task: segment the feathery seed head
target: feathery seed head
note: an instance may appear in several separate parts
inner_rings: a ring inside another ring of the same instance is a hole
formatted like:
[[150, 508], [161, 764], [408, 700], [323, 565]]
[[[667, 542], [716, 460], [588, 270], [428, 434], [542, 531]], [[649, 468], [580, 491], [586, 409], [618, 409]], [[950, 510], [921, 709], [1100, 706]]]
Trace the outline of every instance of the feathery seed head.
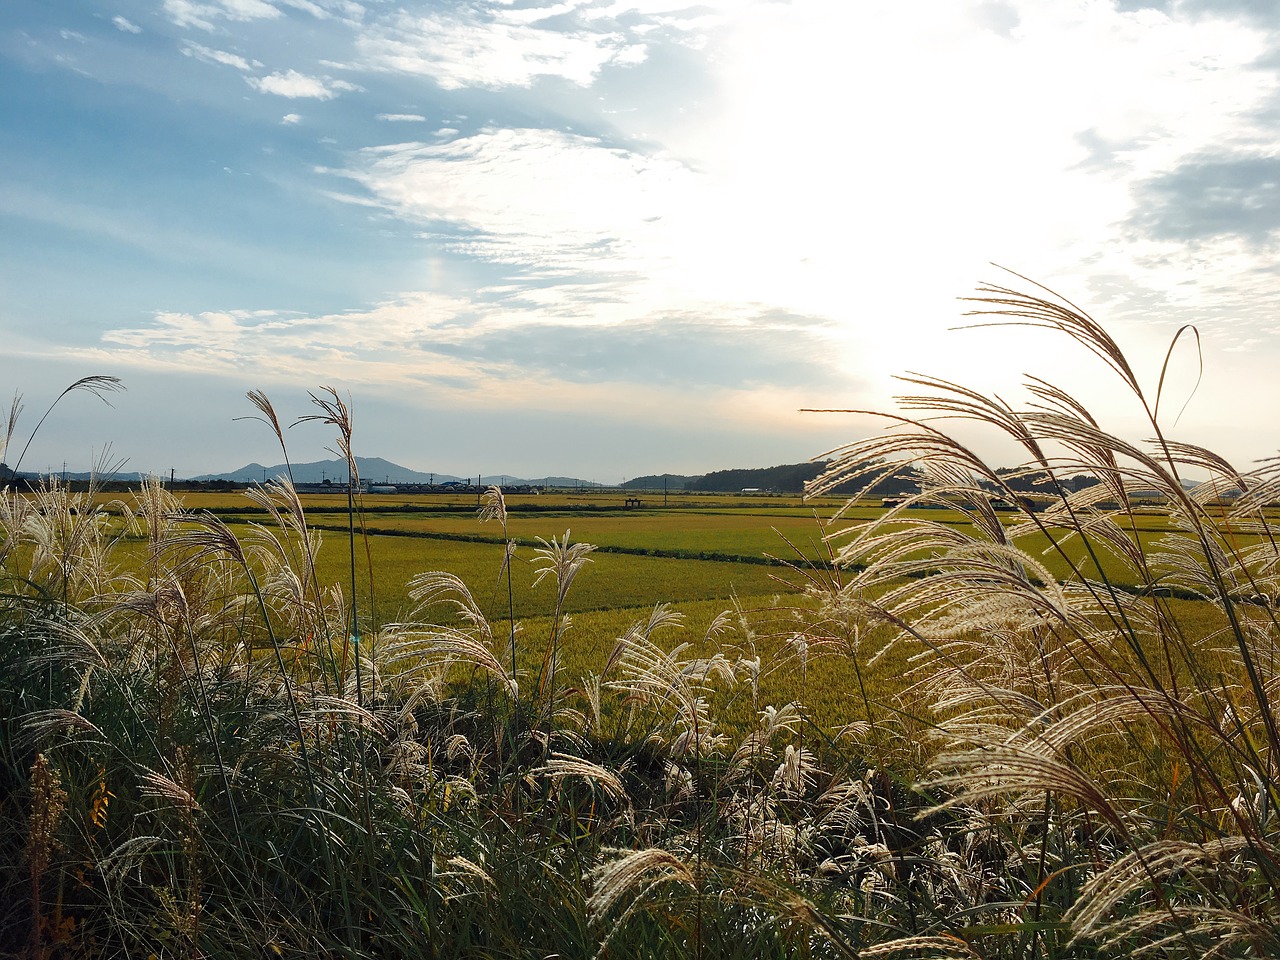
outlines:
[[482, 496], [482, 506], [479, 512], [479, 521], [484, 522], [495, 519], [505, 530], [507, 522], [507, 512], [505, 498], [500, 487], [496, 485], [490, 485]]

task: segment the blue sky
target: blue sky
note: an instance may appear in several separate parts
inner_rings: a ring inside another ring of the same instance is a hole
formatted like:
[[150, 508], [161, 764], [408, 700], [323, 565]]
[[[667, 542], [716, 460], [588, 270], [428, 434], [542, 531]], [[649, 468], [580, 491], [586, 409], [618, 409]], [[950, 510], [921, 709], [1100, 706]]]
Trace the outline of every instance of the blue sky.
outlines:
[[[25, 467], [85, 467], [107, 446], [132, 469], [189, 475], [279, 459], [243, 395], [263, 388], [287, 419], [307, 413], [307, 391], [329, 384], [353, 398], [357, 452], [443, 473], [573, 474], [609, 483], [647, 471], [693, 472], [803, 460], [878, 427], [866, 418], [798, 413], [801, 407], [891, 408], [895, 373], [921, 371], [1016, 396], [1024, 372], [1076, 386], [1118, 431], [1142, 430], [1078, 351], [1022, 331], [960, 331], [963, 297], [1005, 265], [1063, 292], [1113, 329], [1153, 388], [1168, 339], [1183, 322], [1200, 325], [1207, 372], [1177, 431], [1243, 463], [1275, 453], [1280, 149], [1280, 7], [1244, 0], [898, 1], [614, 0], [427, 2], [356, 0], [11, 0], [0, 9], [0, 312], [4, 379], [37, 414], [67, 382], [88, 374], [115, 374], [129, 387], [110, 408], [73, 396], [38, 436]], [[290, 435], [296, 459], [320, 458], [333, 438], [303, 426]], [[1188, 394], [1196, 365], [1186, 360], [1172, 387]], [[973, 438], [998, 461], [1006, 451], [989, 438]]]

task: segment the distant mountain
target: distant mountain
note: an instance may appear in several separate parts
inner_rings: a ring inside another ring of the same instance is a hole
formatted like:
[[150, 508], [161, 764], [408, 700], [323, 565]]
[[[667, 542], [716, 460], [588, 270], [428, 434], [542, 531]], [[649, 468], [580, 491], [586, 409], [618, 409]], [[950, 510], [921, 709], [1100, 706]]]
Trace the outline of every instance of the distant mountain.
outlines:
[[[361, 479], [372, 484], [444, 484], [448, 483], [475, 484], [476, 476], [465, 477], [444, 473], [432, 473], [417, 471], [382, 458], [357, 457], [356, 463]], [[347, 466], [345, 459], [335, 458], [312, 462], [291, 464], [292, 475], [296, 483], [317, 484], [327, 480], [336, 483], [346, 482]], [[268, 466], [253, 462], [229, 473], [200, 475], [189, 479], [197, 481], [261, 482], [288, 474], [289, 468], [284, 463]], [[496, 485], [506, 487], [537, 485], [560, 487], [588, 487], [597, 485], [576, 478], [555, 476], [526, 479], [508, 475], [480, 476], [480, 486]]]
[[[452, 475], [422, 473], [381, 458], [367, 458], [356, 456], [356, 462], [361, 478], [372, 483], [445, 483], [464, 479]], [[348, 464], [342, 458], [291, 464], [293, 480], [299, 483], [321, 483], [327, 480], [337, 482], [346, 481]], [[290, 474], [290, 467], [283, 463], [267, 466], [254, 462], [231, 472], [219, 474], [206, 474], [190, 478], [199, 481], [261, 482]]]
[[621, 484], [621, 489], [634, 490], [658, 490], [683, 491], [693, 482], [701, 479], [701, 476], [692, 476], [667, 474], [636, 477]]

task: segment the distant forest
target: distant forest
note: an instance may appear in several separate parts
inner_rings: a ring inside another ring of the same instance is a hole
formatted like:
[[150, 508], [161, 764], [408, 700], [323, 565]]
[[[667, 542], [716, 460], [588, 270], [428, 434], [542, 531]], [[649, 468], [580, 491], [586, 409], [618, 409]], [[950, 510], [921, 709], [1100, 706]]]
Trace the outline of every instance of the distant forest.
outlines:
[[[819, 476], [826, 468], [829, 461], [781, 465], [765, 468], [719, 470], [700, 476], [666, 474], [637, 477], [622, 484], [623, 489], [707, 492], [737, 492], [746, 489], [792, 494], [802, 493], [805, 483]], [[1026, 493], [1051, 493], [1051, 488], [1043, 484], [1044, 473], [1027, 473], [1019, 469], [1001, 468], [997, 472], [1005, 484], [1013, 490]], [[896, 475], [884, 478], [875, 488], [874, 493], [884, 497], [895, 497], [913, 494], [920, 490], [913, 478], [914, 470], [908, 465]], [[1063, 486], [1070, 491], [1097, 484], [1096, 478], [1081, 475], [1063, 479]], [[835, 494], [851, 495], [865, 483], [866, 477], [856, 482], [843, 484], [835, 488]], [[983, 484], [994, 489], [995, 484]]]
[[[765, 468], [719, 470], [700, 476], [686, 476], [667, 474], [638, 477], [623, 484], [623, 488], [651, 490], [656, 489], [681, 490], [697, 492], [736, 492], [746, 489], [793, 494], [802, 493], [806, 482], [819, 476], [827, 467], [828, 461], [781, 465]], [[883, 496], [898, 496], [918, 492], [918, 486], [907, 475], [886, 478], [875, 490]], [[834, 491], [841, 494], [852, 493], [863, 484], [843, 484]]]

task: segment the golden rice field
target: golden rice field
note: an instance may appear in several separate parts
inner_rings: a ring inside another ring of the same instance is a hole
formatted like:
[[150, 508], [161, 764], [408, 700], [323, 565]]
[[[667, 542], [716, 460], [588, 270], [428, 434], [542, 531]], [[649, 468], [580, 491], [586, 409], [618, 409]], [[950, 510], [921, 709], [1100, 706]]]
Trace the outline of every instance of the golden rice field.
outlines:
[[[829, 734], [852, 722], [869, 719], [868, 700], [893, 714], [917, 716], [908, 654], [898, 649], [881, 658], [873, 637], [858, 651], [844, 643], [813, 647], [802, 654], [791, 641], [813, 614], [805, 587], [844, 576], [830, 562], [847, 528], [882, 519], [885, 509], [869, 504], [847, 509], [835, 521], [840, 499], [725, 494], [669, 496], [642, 494], [640, 508], [627, 508], [623, 492], [595, 491], [509, 497], [506, 536], [516, 542], [507, 587], [502, 528], [479, 519], [474, 495], [365, 495], [356, 501], [355, 593], [362, 618], [373, 628], [403, 620], [448, 618], [448, 608], [419, 609], [408, 594], [411, 578], [430, 571], [446, 571], [460, 577], [500, 634], [515, 625], [519, 650], [540, 651], [550, 627], [554, 587], [535, 584], [534, 549], [554, 537], [597, 547], [565, 600], [573, 624], [561, 653], [568, 675], [583, 678], [600, 671], [618, 639], [632, 623], [646, 618], [655, 603], [671, 604], [685, 619], [685, 631], [668, 642], [698, 641], [715, 616], [732, 610], [735, 629], [727, 643], [745, 657], [759, 656], [765, 665], [758, 690], [730, 692], [721, 708], [724, 722], [748, 724], [758, 703], [802, 702], [819, 730]], [[317, 570], [321, 581], [351, 587], [352, 573], [346, 497], [302, 495], [308, 523], [322, 538]], [[211, 511], [243, 535], [267, 517], [242, 493], [187, 493], [181, 499], [190, 512]], [[1050, 533], [1036, 531], [1018, 541], [1056, 577], [1065, 578], [1084, 557], [1078, 541], [1066, 540], [1066, 557], [1046, 553]], [[1155, 510], [1137, 515], [1132, 536], [1147, 551], [1172, 529], [1167, 515]], [[969, 519], [959, 511], [928, 509], [904, 514], [973, 533]], [[1199, 602], [1173, 600], [1181, 621], [1194, 633], [1198, 619], [1213, 619]]]
[[[894, 730], [917, 729], [926, 711], [917, 691], [911, 648], [898, 645], [884, 654], [874, 632], [853, 648], [844, 629], [834, 629], [831, 643], [814, 643], [815, 585], [822, 594], [851, 574], [832, 563], [848, 530], [885, 520], [887, 511], [873, 500], [850, 507], [840, 499], [768, 495], [640, 494], [641, 506], [628, 508], [623, 491], [595, 490], [509, 496], [506, 529], [480, 519], [475, 494], [366, 494], [353, 500], [354, 557], [345, 495], [300, 495], [308, 525], [322, 541], [316, 557], [318, 579], [355, 595], [362, 627], [372, 638], [386, 625], [406, 621], [447, 622], [455, 613], [448, 605], [421, 608], [409, 595], [412, 578], [435, 570], [459, 577], [502, 638], [514, 632], [520, 671], [535, 672], [553, 625], [554, 584], [537, 582], [536, 549], [553, 540], [589, 543], [595, 548], [564, 601], [571, 623], [559, 653], [566, 676], [579, 683], [601, 672], [619, 637], [660, 603], [671, 605], [684, 619], [684, 627], [658, 639], [669, 646], [689, 642], [693, 651], [729, 650], [736, 659], [761, 659], [760, 680], [750, 687], [733, 685], [717, 693], [718, 722], [733, 736], [749, 728], [760, 704], [794, 702], [802, 706], [818, 737], [836, 737], [848, 724], [892, 716]], [[1079, 538], [1066, 530], [1033, 529], [1015, 541], [1056, 580], [1090, 568]], [[188, 513], [214, 515], [250, 541], [255, 524], [270, 526], [269, 516], [243, 493], [195, 493], [180, 496]], [[1129, 534], [1147, 555], [1174, 532], [1168, 513], [1153, 508], [1130, 513]], [[971, 536], [976, 533], [968, 514], [937, 508], [906, 511], [884, 527], [887, 532], [921, 520]], [[1203, 637], [1217, 622], [1216, 614], [1200, 601], [1168, 600], [1187, 634]], [[733, 628], [714, 643], [700, 643], [709, 625], [728, 610]], [[130, 507], [128, 497], [99, 495], [98, 502], [118, 515]], [[127, 536], [116, 548], [117, 559], [142, 556]], [[1026, 514], [1001, 516], [1006, 528], [1028, 527]], [[1123, 571], [1108, 561], [1103, 570], [1112, 582], [1125, 583]], [[509, 581], [503, 563], [506, 538], [514, 542]], [[1238, 549], [1257, 540], [1224, 530]], [[1049, 550], [1051, 536], [1062, 548]]]

